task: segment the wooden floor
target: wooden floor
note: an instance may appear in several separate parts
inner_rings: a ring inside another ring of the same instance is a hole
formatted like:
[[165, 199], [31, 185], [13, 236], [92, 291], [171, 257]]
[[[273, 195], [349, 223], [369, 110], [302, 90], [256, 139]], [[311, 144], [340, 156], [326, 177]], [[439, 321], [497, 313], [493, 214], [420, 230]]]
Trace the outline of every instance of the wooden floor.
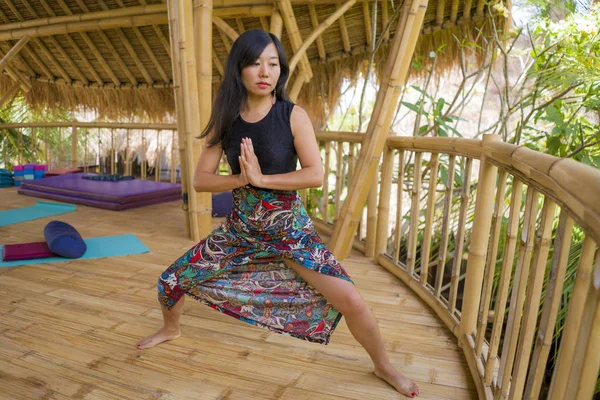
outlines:
[[[0, 399], [322, 399], [397, 399], [402, 397], [372, 374], [372, 365], [366, 353], [355, 341], [342, 320], [328, 346], [310, 343], [251, 326], [188, 299], [182, 319], [183, 337], [177, 340], [145, 351], [135, 349], [135, 341], [161, 327], [161, 313], [156, 300], [156, 278], [170, 263], [195, 243], [183, 238], [183, 214], [177, 202], [117, 212], [80, 206], [72, 213], [0, 227], [0, 244], [43, 240], [43, 227], [54, 218], [73, 224], [84, 237], [134, 233], [151, 249], [151, 253], [122, 257], [41, 264], [0, 269]], [[417, 381], [421, 388], [421, 399], [470, 399], [477, 397], [466, 362], [452, 335], [425, 304], [394, 276], [355, 252], [344, 264], [376, 315], [393, 362], [399, 370]], [[0, 211], [36, 204], [34, 198], [18, 195], [15, 188], [0, 189]]]

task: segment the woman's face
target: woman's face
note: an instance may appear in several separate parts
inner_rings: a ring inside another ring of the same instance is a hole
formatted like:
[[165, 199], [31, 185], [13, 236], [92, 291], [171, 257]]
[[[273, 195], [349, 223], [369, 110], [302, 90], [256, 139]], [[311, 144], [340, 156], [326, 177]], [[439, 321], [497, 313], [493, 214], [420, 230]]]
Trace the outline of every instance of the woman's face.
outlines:
[[259, 97], [269, 95], [275, 88], [280, 75], [280, 69], [279, 56], [276, 48], [274, 44], [270, 43], [263, 51], [257, 60], [252, 64], [242, 69], [241, 73], [242, 81], [248, 92], [248, 96], [255, 96]]

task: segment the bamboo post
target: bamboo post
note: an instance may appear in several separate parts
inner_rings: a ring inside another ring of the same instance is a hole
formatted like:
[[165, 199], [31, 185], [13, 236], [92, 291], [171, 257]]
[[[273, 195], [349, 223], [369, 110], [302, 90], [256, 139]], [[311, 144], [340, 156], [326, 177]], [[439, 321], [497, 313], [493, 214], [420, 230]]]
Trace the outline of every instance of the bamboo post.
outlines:
[[343, 178], [343, 166], [344, 168], [343, 159], [343, 141], [336, 141], [336, 177], [334, 199], [334, 219], [338, 219], [340, 208], [340, 202], [342, 190]]
[[125, 159], [125, 175], [132, 175], [131, 150], [130, 129], [126, 129], [126, 138]]
[[88, 148], [88, 129], [85, 130], [84, 139], [84, 160], [83, 164], [84, 168], [84, 173], [88, 173]]
[[508, 174], [506, 170], [501, 170], [498, 179], [498, 184], [496, 194], [496, 198], [493, 215], [492, 232], [490, 240], [487, 261], [485, 268], [486, 274], [484, 279], [482, 292], [483, 294], [483, 299], [480, 305], [478, 320], [477, 333], [475, 343], [475, 353], [478, 358], [481, 354], [488, 321], [489, 309], [492, 293], [494, 274], [496, 270], [496, 260], [498, 253], [498, 245], [500, 241], [500, 230], [502, 225], [502, 221], [504, 206], [504, 200]]
[[[470, 335], [475, 331], [477, 315], [479, 307], [481, 290], [491, 222], [493, 207], [494, 188], [497, 176], [497, 168], [489, 163], [484, 155], [480, 161], [474, 219], [469, 250], [463, 299], [462, 315], [460, 327], [460, 340], [466, 340], [463, 336]], [[491, 142], [500, 140], [499, 136], [493, 135], [483, 135], [482, 147]], [[456, 253], [455, 258], [461, 258], [461, 254]]]
[[213, 15], [212, 21], [214, 24], [216, 26], [234, 42], [239, 36], [239, 34], [221, 18], [214, 16]]
[[157, 145], [156, 150], [155, 171], [155, 181], [158, 182], [160, 181], [161, 165], [160, 143], [160, 130], [157, 130]]
[[[213, 4], [212, 0], [195, 0], [194, 7], [194, 20], [196, 68], [196, 94], [198, 103], [196, 112], [198, 121], [194, 126], [198, 126], [198, 132], [202, 131], [208, 124], [212, 106], [212, 30]], [[193, 226], [198, 225], [198, 234], [197, 239], [207, 236], [212, 230], [212, 197], [210, 193], [197, 193], [195, 208], [191, 210], [195, 212]], [[188, 143], [193, 151], [193, 158], [189, 164], [190, 170], [188, 178], [190, 182], [189, 186], [193, 189], [193, 170], [198, 162], [205, 141], [193, 138], [199, 134], [194, 134], [188, 129]]]
[[37, 161], [37, 129], [34, 127], [32, 127], [31, 130], [32, 156], [32, 162], [36, 163]]
[[72, 126], [71, 143], [71, 167], [73, 168], [77, 168], [78, 164], [78, 133], [77, 128], [76, 126]]
[[518, 257], [516, 265], [510, 302], [510, 306], [502, 351], [500, 367], [498, 378], [498, 385], [503, 395], [508, 396], [517, 344], [519, 330], [521, 326], [521, 319], [530, 269], [531, 258], [535, 236], [535, 225], [537, 213], [539, 193], [534, 187], [529, 186], [527, 191], [525, 212]]
[[340, 259], [346, 258], [349, 254], [352, 244], [352, 239], [356, 230], [362, 209], [368, 194], [368, 187], [362, 184], [375, 177], [379, 160], [385, 144], [401, 89], [406, 79], [408, 70], [427, 8], [428, 0], [414, 0], [405, 2], [404, 8], [386, 65], [381, 88], [378, 92], [375, 107], [367, 131], [366, 138], [361, 147], [360, 158], [358, 162], [350, 185], [351, 189], [343, 205], [340, 219], [336, 222], [329, 246], [334, 255]]
[[[302, 45], [302, 41], [294, 13], [292, 5], [290, 0], [276, 0], [283, 18], [283, 19], [293, 52], [297, 53]], [[305, 76], [307, 81], [311, 79], [313, 75], [307, 56], [305, 54], [301, 56], [300, 63], [300, 70]]]
[[593, 278], [590, 282], [584, 307], [582, 318], [582, 322], [577, 340], [576, 357], [577, 362], [571, 372], [568, 387], [578, 388], [575, 393], [575, 398], [582, 399], [591, 398], [594, 394], [599, 368], [600, 370], [600, 335], [600, 254], [598, 252], [594, 268]]
[[423, 243], [421, 251], [421, 269], [420, 278], [423, 285], [427, 284], [428, 278], [429, 261], [431, 253], [431, 243], [433, 219], [435, 211], [435, 201], [437, 182], [438, 163], [439, 153], [432, 153], [430, 161], [430, 171], [429, 190], [427, 200], [427, 206], [423, 239]]
[[328, 219], [329, 189], [330, 160], [331, 146], [331, 141], [325, 142], [324, 173], [323, 191], [322, 202], [322, 216], [323, 222], [328, 223], [329, 217]]
[[[588, 290], [593, 287], [591, 284], [592, 279], [596, 279], [599, 270], [597, 265], [595, 274], [593, 270], [594, 256], [596, 249], [596, 243], [588, 236], [586, 236], [582, 248], [575, 281], [568, 309], [567, 319], [564, 326], [558, 357], [553, 373], [552, 380], [548, 396], [548, 400], [559, 400], [569, 398], [568, 393], [577, 388], [569, 385], [571, 378], [571, 372], [574, 368], [576, 361], [575, 357], [578, 338], [584, 316], [585, 307]], [[597, 368], [595, 372], [597, 375]]]
[[375, 257], [375, 247], [377, 231], [377, 202], [379, 186], [379, 182], [377, 178], [370, 186], [370, 188], [367, 200], [367, 226], [366, 239], [365, 256], [374, 259]]
[[270, 26], [270, 32], [280, 39], [282, 35], [283, 21], [281, 14], [276, 10], [275, 9], [271, 15]]
[[524, 386], [530, 359], [534, 333], [536, 327], [545, 270], [549, 252], [553, 225], [556, 208], [556, 204], [549, 197], [545, 197], [540, 225], [539, 227], [534, 250], [535, 255], [529, 279], [529, 283], [527, 289], [525, 311], [518, 341], [518, 346], [514, 364], [514, 369], [510, 387], [510, 398], [517, 400], [522, 399]]
[[176, 183], [176, 168], [175, 159], [176, 155], [175, 144], [175, 132], [174, 130], [170, 132], [172, 132], [171, 143], [171, 153], [170, 174], [170, 183]]
[[8, 162], [8, 154], [7, 149], [8, 145], [8, 131], [3, 129], [1, 130], [2, 134], [4, 143], [3, 144], [3, 164], [4, 168], [7, 168]]
[[141, 171], [141, 178], [142, 180], [146, 180], [146, 145], [145, 134], [145, 130], [142, 130], [141, 151], [140, 149]]
[[398, 158], [398, 165], [397, 188], [397, 199], [396, 226], [395, 228], [396, 230], [394, 246], [394, 263], [398, 263], [401, 244], [402, 233], [403, 201], [403, 193], [404, 171], [404, 158], [405, 154], [404, 150], [399, 149]]
[[438, 299], [441, 295], [441, 291], [447, 258], [447, 254], [449, 238], [450, 222], [452, 214], [453, 194], [456, 164], [456, 156], [452, 154], [449, 158], [448, 178], [446, 183], [442, 228], [440, 248], [438, 256], [438, 265], [436, 273], [436, 279], [434, 285], [434, 296]]
[[407, 253], [407, 258], [406, 263], [409, 276], [412, 277], [415, 271], [417, 246], [418, 225], [420, 210], [420, 200], [421, 178], [422, 156], [421, 152], [415, 153], [415, 158], [413, 166], [413, 178], [411, 198], [410, 226]]
[[48, 166], [48, 169], [52, 169], [50, 167], [50, 160], [49, 153], [50, 149], [49, 136], [49, 128], [44, 129], [44, 142], [45, 146], [44, 147], [45, 161]]
[[307, 77], [302, 73], [304, 72], [300, 72], [297, 76], [291, 89], [289, 95], [290, 98], [293, 102], [296, 101], [302, 87], [305, 82], [308, 81]]
[[388, 226], [390, 206], [390, 200], [392, 181], [394, 158], [394, 148], [387, 147], [383, 154], [382, 171], [381, 184], [377, 217], [377, 229], [374, 253], [375, 257], [381, 254], [385, 254], [387, 249], [388, 233]]

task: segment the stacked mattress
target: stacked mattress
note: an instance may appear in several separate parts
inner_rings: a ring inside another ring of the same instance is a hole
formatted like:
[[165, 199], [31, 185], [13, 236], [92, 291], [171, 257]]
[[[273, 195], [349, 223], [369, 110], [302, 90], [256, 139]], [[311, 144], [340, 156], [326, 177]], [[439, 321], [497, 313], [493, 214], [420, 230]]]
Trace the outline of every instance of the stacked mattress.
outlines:
[[181, 200], [181, 184], [140, 180], [104, 181], [83, 179], [84, 176], [95, 175], [79, 173], [48, 177], [43, 179], [23, 182], [17, 193], [30, 196], [112, 210], [122, 210], [177, 200]]

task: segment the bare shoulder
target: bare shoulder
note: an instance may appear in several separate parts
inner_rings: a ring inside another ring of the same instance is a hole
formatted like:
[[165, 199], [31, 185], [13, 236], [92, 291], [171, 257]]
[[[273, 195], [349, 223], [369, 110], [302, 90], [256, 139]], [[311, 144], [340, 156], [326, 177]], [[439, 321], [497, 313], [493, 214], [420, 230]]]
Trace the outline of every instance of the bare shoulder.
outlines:
[[293, 135], [302, 134], [308, 132], [306, 131], [313, 132], [312, 123], [306, 111], [302, 107], [295, 105], [293, 109], [291, 114], [290, 121], [291, 126]]

